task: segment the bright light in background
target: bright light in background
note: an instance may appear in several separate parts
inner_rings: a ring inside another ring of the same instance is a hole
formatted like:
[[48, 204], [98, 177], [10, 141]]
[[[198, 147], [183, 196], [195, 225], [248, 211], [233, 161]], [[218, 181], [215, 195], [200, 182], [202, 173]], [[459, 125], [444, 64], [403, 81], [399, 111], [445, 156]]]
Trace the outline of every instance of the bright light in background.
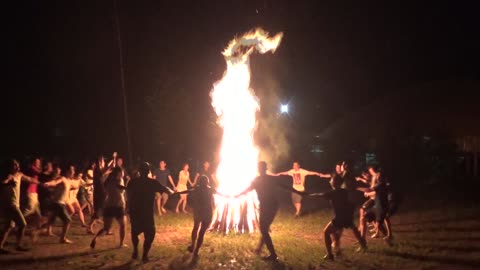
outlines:
[[283, 114], [288, 113], [289, 111], [288, 104], [281, 104], [280, 108], [280, 112]]

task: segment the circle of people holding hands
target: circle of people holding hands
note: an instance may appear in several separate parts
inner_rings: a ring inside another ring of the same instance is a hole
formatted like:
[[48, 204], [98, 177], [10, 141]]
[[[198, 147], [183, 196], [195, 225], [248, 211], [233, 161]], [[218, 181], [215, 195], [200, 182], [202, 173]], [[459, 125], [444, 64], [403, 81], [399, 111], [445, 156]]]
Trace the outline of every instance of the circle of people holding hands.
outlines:
[[[37, 242], [40, 235], [58, 237], [61, 244], [72, 244], [68, 237], [73, 215], [77, 213], [81, 226], [93, 237], [90, 243], [90, 248], [95, 249], [98, 238], [105, 234], [112, 234], [111, 229], [114, 220], [119, 224], [119, 248], [127, 248], [125, 243], [127, 216], [131, 226], [132, 259], [138, 259], [139, 234], [144, 234], [144, 240], [141, 260], [146, 263], [149, 259], [148, 254], [154, 240], [156, 231], [154, 216], [156, 211], [159, 216], [167, 213], [165, 206], [170, 196], [180, 196], [174, 212], [187, 212], [187, 197], [192, 199], [194, 225], [191, 236], [191, 244], [186, 248], [197, 258], [206, 233], [211, 227], [215, 206], [214, 195], [226, 196], [217, 192], [215, 188], [218, 184], [215, 174], [211, 171], [209, 162], [205, 162], [202, 169], [191, 179], [188, 164], [183, 164], [176, 185], [164, 160], [160, 161], [158, 167], [154, 169], [147, 161], [140, 164], [130, 174], [124, 167], [123, 160], [114, 153], [111, 161], [107, 163], [102, 156], [91, 162], [85, 171], [79, 170], [73, 165], [62, 168], [48, 161], [43, 164], [40, 158], [35, 158], [29, 168], [23, 172], [18, 161], [14, 159], [3, 161], [0, 174], [0, 255], [12, 252], [5, 247], [10, 231], [16, 231], [16, 250], [20, 252], [30, 250], [24, 246], [24, 234], [30, 235], [33, 245]], [[354, 176], [345, 162], [337, 163], [334, 172], [326, 174], [303, 169], [298, 162], [294, 162], [291, 170], [274, 174], [268, 171], [266, 162], [258, 162], [258, 175], [246, 190], [239, 190], [235, 197], [241, 197], [255, 189], [258, 199], [258, 218], [257, 229], [262, 234], [255, 252], [259, 257], [265, 244], [270, 254], [262, 259], [275, 262], [278, 258], [270, 234], [270, 227], [279, 208], [277, 187], [290, 191], [296, 217], [301, 216], [302, 200], [306, 197], [321, 197], [330, 202], [333, 210], [333, 217], [324, 230], [324, 239], [327, 253], [324, 258], [330, 260], [341, 254], [340, 241], [344, 229], [350, 229], [360, 245], [356, 251], [362, 252], [367, 249], [367, 230], [371, 227], [372, 238], [378, 238], [383, 234], [386, 244], [392, 244], [392, 232], [390, 218], [396, 211], [397, 205], [389, 182], [378, 167], [371, 166], [359, 176]], [[305, 181], [307, 176], [317, 176], [330, 181], [331, 190], [324, 193], [310, 193], [305, 191]], [[292, 177], [292, 185], [284, 186], [278, 178], [283, 175]], [[61, 231], [58, 236], [52, 229], [58, 217], [62, 223]], [[354, 212], [359, 209], [359, 227], [354, 225]], [[363, 205], [359, 205], [353, 197], [363, 194]], [[87, 224], [84, 211], [91, 217]], [[26, 188], [21, 188], [23, 182]]]

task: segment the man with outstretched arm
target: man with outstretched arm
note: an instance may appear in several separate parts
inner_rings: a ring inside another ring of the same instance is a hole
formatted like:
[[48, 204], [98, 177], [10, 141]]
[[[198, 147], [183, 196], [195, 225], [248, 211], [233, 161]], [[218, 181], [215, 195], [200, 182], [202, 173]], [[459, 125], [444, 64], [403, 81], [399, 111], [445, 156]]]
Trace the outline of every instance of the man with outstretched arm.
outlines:
[[[259, 255], [264, 244], [266, 245], [271, 255], [264, 257], [264, 260], [275, 261], [278, 259], [273, 244], [271, 237], [269, 233], [271, 225], [278, 210], [279, 206], [277, 195], [278, 191], [275, 187], [281, 187], [278, 182], [275, 176], [267, 173], [267, 163], [263, 161], [258, 163], [258, 171], [259, 175], [253, 181], [249, 188], [242, 192], [237, 197], [245, 194], [253, 190], [256, 190], [259, 202], [259, 220], [260, 230], [262, 237], [256, 250], [256, 254]], [[287, 189], [301, 197], [304, 193], [289, 187]]]
[[[293, 182], [292, 186], [296, 191], [303, 192], [305, 191], [305, 180], [306, 176], [313, 175], [318, 176], [322, 178], [329, 178], [332, 176], [329, 174], [324, 174], [316, 172], [306, 170], [300, 167], [299, 162], [295, 161], [291, 170], [275, 174], [273, 174], [274, 176], [287, 175], [292, 177]], [[297, 193], [292, 192], [292, 202], [296, 210], [295, 217], [299, 217], [301, 212], [302, 203], [302, 196]]]
[[341, 178], [332, 178], [331, 182], [332, 190], [324, 193], [314, 193], [309, 196], [320, 196], [330, 201], [334, 212], [334, 218], [328, 223], [324, 229], [324, 236], [327, 253], [323, 259], [334, 260], [332, 249], [332, 241], [331, 236], [334, 236], [338, 246], [341, 235], [341, 231], [346, 228], [351, 229], [356, 239], [357, 239], [361, 247], [356, 251], [362, 251], [366, 249], [366, 242], [353, 222], [354, 216], [354, 206], [349, 197], [349, 191], [341, 188], [343, 181]]
[[[32, 183], [38, 184], [38, 180], [24, 175], [20, 170], [20, 166], [17, 160], [11, 159], [4, 163], [1, 169], [2, 177], [0, 180], [1, 187], [3, 191], [0, 198], [0, 211], [4, 213], [5, 219], [4, 228], [1, 228], [0, 250], [0, 254], [5, 253], [9, 253], [4, 247], [5, 243], [12, 228], [10, 222], [14, 221], [17, 228], [17, 236], [16, 251], [28, 251], [22, 244], [23, 239], [25, 232], [27, 223], [20, 209], [20, 185], [22, 181]], [[36, 234], [32, 234], [32, 240], [34, 240]]]
[[144, 234], [143, 256], [142, 257], [143, 262], [148, 262], [148, 254], [154, 239], [156, 230], [154, 219], [154, 212], [153, 210], [156, 193], [164, 193], [173, 194], [172, 190], [162, 185], [158, 182], [148, 177], [151, 173], [150, 164], [146, 162], [142, 162], [138, 171], [140, 175], [130, 181], [127, 187], [128, 208], [130, 217], [131, 227], [131, 235], [133, 247], [132, 259], [138, 259], [138, 248], [139, 240], [138, 236], [142, 233]]

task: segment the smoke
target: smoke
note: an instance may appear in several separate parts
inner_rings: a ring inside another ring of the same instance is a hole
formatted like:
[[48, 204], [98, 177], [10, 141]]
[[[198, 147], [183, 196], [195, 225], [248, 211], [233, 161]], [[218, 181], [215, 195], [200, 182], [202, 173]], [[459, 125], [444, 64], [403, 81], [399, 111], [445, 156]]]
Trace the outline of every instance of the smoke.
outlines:
[[259, 97], [261, 110], [257, 117], [258, 125], [255, 134], [255, 141], [260, 150], [260, 159], [268, 163], [270, 168], [274, 168], [286, 161], [290, 155], [290, 145], [288, 139], [290, 129], [288, 125], [289, 116], [279, 114], [279, 107], [282, 102], [281, 98], [283, 90], [275, 75], [271, 74], [271, 68], [260, 68], [264, 71], [258, 76], [258, 82], [255, 87], [255, 91]]

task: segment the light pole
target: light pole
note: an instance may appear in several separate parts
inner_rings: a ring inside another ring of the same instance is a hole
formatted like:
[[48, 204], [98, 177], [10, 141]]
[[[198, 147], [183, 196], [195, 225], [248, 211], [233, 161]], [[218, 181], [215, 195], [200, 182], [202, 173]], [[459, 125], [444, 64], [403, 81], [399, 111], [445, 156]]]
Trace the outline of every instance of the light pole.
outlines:
[[116, 33], [119, 57], [120, 74], [121, 90], [123, 101], [124, 122], [127, 141], [127, 152], [130, 165], [133, 161], [132, 153], [132, 149], [130, 135], [129, 123], [128, 118], [127, 101], [127, 97], [125, 83], [123, 61], [123, 54], [121, 38], [120, 24], [119, 19], [117, 7], [117, 1], [113, 0], [114, 18], [114, 25]]

